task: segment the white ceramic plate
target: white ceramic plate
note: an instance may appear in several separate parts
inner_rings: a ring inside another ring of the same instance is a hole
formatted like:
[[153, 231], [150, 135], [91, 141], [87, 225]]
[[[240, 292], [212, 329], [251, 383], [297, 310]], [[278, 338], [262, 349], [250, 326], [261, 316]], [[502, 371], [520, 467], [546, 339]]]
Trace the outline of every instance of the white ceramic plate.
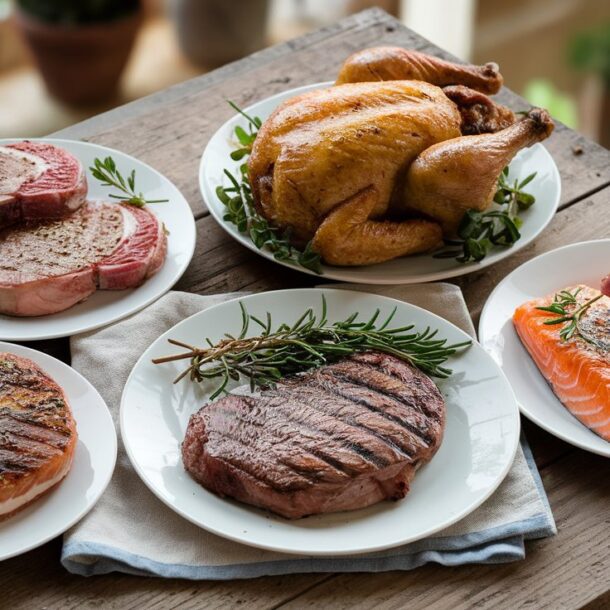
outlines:
[[501, 282], [490, 295], [482, 312], [479, 327], [479, 335], [481, 343], [503, 369], [515, 392], [522, 413], [542, 428], [563, 440], [583, 449], [602, 455], [610, 457], [610, 444], [594, 433], [572, 416], [557, 398], [522, 344], [512, 324], [512, 316], [515, 309], [526, 301], [551, 294], [570, 285], [583, 283], [599, 289], [600, 282], [610, 271], [610, 239], [606, 239], [569, 245], [543, 254], [518, 267]]
[[[526, 189], [536, 197], [536, 204], [521, 215], [524, 221], [521, 231], [521, 239], [510, 249], [495, 248], [482, 262], [463, 264], [451, 259], [440, 259], [427, 255], [408, 256], [376, 265], [357, 267], [337, 267], [324, 265], [322, 275], [326, 278], [349, 282], [376, 284], [405, 284], [445, 279], [477, 271], [503, 259], [524, 247], [543, 231], [555, 214], [560, 197], [560, 177], [556, 166], [550, 154], [540, 143], [522, 150], [510, 164], [510, 178], [522, 179], [533, 172], [537, 172], [536, 178]], [[215, 194], [218, 185], [228, 186], [228, 179], [222, 174], [225, 167], [236, 174], [240, 163], [230, 160], [230, 154], [237, 146], [233, 136], [236, 125], [247, 126], [246, 120], [240, 115], [236, 115], [219, 128], [206, 147], [201, 160], [199, 172], [200, 188], [204, 199], [213, 217], [232, 237], [255, 252], [271, 260], [275, 260], [270, 251], [258, 249], [247, 235], [239, 233], [236, 227], [223, 219], [225, 208]], [[296, 95], [318, 88], [327, 87], [331, 83], [319, 83], [293, 89], [273, 96], [248, 107], [245, 112], [265, 120], [280, 103]], [[275, 261], [303, 272], [314, 273], [288, 262]]]
[[[477, 344], [449, 362], [454, 371], [452, 379], [438, 384], [447, 400], [447, 424], [443, 444], [434, 459], [419, 472], [406, 499], [398, 502], [384, 502], [362, 510], [317, 516], [291, 521], [234, 501], [219, 498], [196, 483], [184, 470], [180, 455], [180, 447], [190, 416], [206, 402], [211, 386], [201, 387], [186, 381], [177, 385], [171, 383], [185, 364], [152, 365], [151, 358], [174, 353], [176, 349], [167, 343], [168, 337], [189, 342], [220, 339], [225, 332], [239, 333], [241, 319], [238, 301], [234, 300], [205, 310], [181, 322], [154, 342], [135, 365], [124, 390], [121, 408], [121, 430], [128, 454], [140, 477], [163, 502], [188, 520], [218, 535], [252, 546], [284, 552], [311, 555], [340, 555], [373, 551], [400, 545], [432, 534], [459, 520], [476, 508], [495, 490], [511, 466], [519, 438], [519, 415], [514, 395], [504, 375], [489, 355]], [[339, 320], [356, 311], [366, 318], [378, 308], [388, 313], [396, 306], [397, 312], [393, 322], [398, 326], [412, 322], [419, 328], [434, 327], [452, 343], [467, 340], [467, 335], [448, 322], [422, 309], [393, 299], [351, 291], [320, 289], [305, 289], [262, 293], [241, 299], [251, 313], [264, 317], [268, 310], [276, 323], [294, 321], [309, 305], [319, 311], [322, 293], [327, 297], [329, 320]]]
[[0, 523], [0, 561], [15, 556], [39, 546], [63, 533], [82, 518], [95, 504], [111, 479], [117, 455], [117, 439], [112, 419], [104, 401], [92, 385], [71, 367], [50, 356], [34, 350], [13, 344], [0, 342], [0, 352], [9, 352], [32, 360], [54, 379], [64, 390], [76, 421], [78, 438], [72, 467], [65, 479], [53, 490], [12, 517]]
[[[122, 174], [127, 176], [132, 169], [136, 169], [136, 188], [144, 192], [146, 197], [152, 199], [170, 199], [167, 203], [152, 204], [148, 208], [157, 215], [169, 231], [167, 259], [160, 271], [138, 288], [122, 291], [98, 291], [85, 301], [57, 314], [32, 318], [21, 318], [0, 315], [0, 339], [12, 341], [27, 341], [69, 336], [104, 326], [130, 315], [152, 303], [170, 289], [182, 275], [191, 260], [195, 245], [195, 221], [191, 210], [186, 200], [177, 188], [166, 178], [148, 165], [122, 152], [95, 144], [77, 141], [46, 138], [46, 142], [62, 147], [79, 159], [85, 168], [89, 168], [96, 157], [112, 156]], [[108, 199], [108, 194], [116, 190], [101, 186], [87, 170], [89, 190], [88, 199]], [[0, 140], [1, 147], [16, 140]]]

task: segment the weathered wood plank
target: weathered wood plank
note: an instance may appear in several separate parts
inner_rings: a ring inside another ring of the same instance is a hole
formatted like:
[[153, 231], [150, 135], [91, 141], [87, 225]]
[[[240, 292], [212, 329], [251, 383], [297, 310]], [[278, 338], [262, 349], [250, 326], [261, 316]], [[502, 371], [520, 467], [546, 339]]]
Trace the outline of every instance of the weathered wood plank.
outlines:
[[610, 556], [608, 552], [607, 531], [610, 524], [610, 462], [602, 457], [579, 451], [557, 461], [543, 471], [543, 479], [560, 533], [556, 537], [528, 543], [526, 561], [504, 565], [447, 567], [432, 564], [408, 573], [393, 572], [363, 576], [348, 574], [336, 576], [280, 608], [325, 608], [348, 609], [369, 608], [386, 609], [409, 608], [414, 610], [431, 608], [456, 610], [510, 608], [560, 609], [581, 607], [606, 593], [610, 579]]

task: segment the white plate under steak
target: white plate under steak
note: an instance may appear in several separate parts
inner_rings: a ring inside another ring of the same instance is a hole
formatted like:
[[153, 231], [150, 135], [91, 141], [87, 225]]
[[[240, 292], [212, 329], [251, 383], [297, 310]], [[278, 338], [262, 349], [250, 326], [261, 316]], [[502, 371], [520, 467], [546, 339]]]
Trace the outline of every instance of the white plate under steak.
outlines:
[[[167, 257], [160, 271], [138, 288], [121, 291], [97, 291], [83, 302], [56, 314], [31, 318], [23, 318], [0, 315], [0, 339], [12, 341], [27, 341], [69, 336], [104, 326], [135, 313], [159, 298], [173, 286], [185, 271], [193, 255], [195, 244], [195, 221], [188, 203], [176, 186], [156, 170], [133, 157], [119, 151], [95, 144], [85, 142], [48, 138], [44, 138], [45, 142], [64, 148], [80, 160], [86, 170], [89, 188], [88, 199], [108, 199], [108, 194], [117, 190], [101, 186], [88, 170], [96, 157], [112, 156], [123, 175], [128, 175], [132, 169], [136, 169], [136, 188], [150, 199], [170, 199], [167, 203], [152, 204], [148, 207], [165, 225], [169, 232]], [[0, 147], [17, 140], [0, 140]]]
[[[438, 280], [467, 274], [496, 263], [524, 247], [543, 231], [555, 214], [560, 198], [560, 176], [554, 160], [542, 144], [537, 144], [521, 151], [510, 164], [510, 179], [521, 179], [536, 171], [536, 179], [528, 185], [527, 190], [536, 197], [536, 204], [520, 215], [524, 221], [520, 240], [510, 248], [497, 247], [479, 263], [462, 264], [452, 259], [439, 259], [429, 255], [407, 256], [375, 265], [356, 267], [340, 267], [323, 265], [322, 277], [349, 282], [373, 284], [405, 284]], [[224, 220], [225, 207], [215, 194], [218, 185], [228, 186], [229, 182], [222, 172], [225, 168], [237, 175], [239, 166], [244, 160], [238, 162], [230, 160], [230, 153], [237, 147], [233, 133], [236, 126], [247, 127], [247, 121], [240, 115], [235, 115], [219, 128], [209, 141], [202, 156], [199, 172], [200, 189], [207, 206], [212, 215], [225, 231], [243, 245], [270, 260], [275, 260], [272, 253], [265, 249], [259, 251], [248, 235], [240, 234], [235, 225]], [[264, 121], [280, 103], [294, 96], [312, 90], [328, 86], [332, 83], [318, 83], [289, 90], [258, 102], [245, 109], [251, 116], [257, 116]], [[290, 267], [311, 274], [315, 273], [289, 262], [275, 261]]]
[[95, 504], [111, 479], [117, 455], [117, 441], [113, 421], [104, 400], [90, 383], [71, 367], [48, 355], [15, 344], [0, 342], [0, 351], [31, 359], [56, 381], [64, 390], [76, 421], [78, 440], [71, 469], [65, 478], [56, 488], [15, 515], [0, 523], [0, 561], [35, 548], [60, 535], [83, 517]]
[[[239, 333], [241, 317], [238, 301], [234, 300], [203, 311], [183, 321], [156, 340], [137, 362], [125, 386], [121, 407], [121, 432], [129, 457], [140, 477], [161, 500], [183, 517], [218, 535], [252, 546], [284, 552], [311, 555], [339, 555], [368, 552], [396, 546], [430, 535], [461, 519], [481, 504], [498, 486], [511, 466], [519, 439], [519, 415], [513, 392], [500, 369], [478, 344], [448, 362], [455, 372], [451, 379], [439, 384], [447, 402], [447, 422], [444, 441], [433, 460], [419, 471], [407, 497], [400, 502], [384, 502], [362, 510], [322, 515], [291, 521], [241, 503], [219, 498], [196, 483], [185, 471], [181, 461], [180, 448], [190, 415], [206, 402], [210, 390], [185, 381], [174, 386], [172, 381], [185, 364], [153, 365], [150, 358], [174, 353], [175, 349], [166, 342], [168, 337], [189, 342], [220, 339], [225, 332]], [[264, 317], [268, 310], [276, 323], [294, 321], [309, 305], [319, 311], [322, 293], [326, 296], [330, 321], [343, 319], [356, 310], [365, 318], [380, 308], [383, 315], [398, 307], [394, 322], [398, 326], [411, 322], [421, 329], [430, 326], [451, 342], [461, 342], [468, 338], [466, 334], [445, 320], [425, 310], [390, 298], [350, 291], [325, 289], [302, 289], [264, 293], [241, 298], [250, 313]]]
[[561, 439], [578, 447], [610, 458], [610, 444], [580, 422], [566, 409], [555, 395], [521, 342], [512, 323], [513, 312], [521, 304], [534, 298], [543, 297], [571, 285], [583, 283], [599, 289], [601, 279], [610, 273], [610, 238], [573, 244], [545, 253], [523, 264], [507, 276], [490, 295], [481, 314], [479, 332], [481, 344], [494, 358], [503, 369], [515, 392], [521, 412], [542, 428]]

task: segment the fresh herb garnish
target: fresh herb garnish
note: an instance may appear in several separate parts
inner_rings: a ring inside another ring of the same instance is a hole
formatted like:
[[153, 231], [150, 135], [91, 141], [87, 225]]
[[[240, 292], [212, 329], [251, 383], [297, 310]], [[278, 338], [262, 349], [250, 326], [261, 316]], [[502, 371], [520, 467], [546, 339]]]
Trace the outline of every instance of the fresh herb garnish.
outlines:
[[509, 167], [505, 167], [498, 180], [498, 187], [493, 199], [494, 202], [506, 207], [485, 212], [478, 212], [474, 210], [468, 210], [464, 215], [457, 231], [459, 239], [446, 240], [446, 245], [457, 249], [444, 249], [434, 254], [434, 258], [454, 258], [458, 261], [464, 263], [473, 261], [477, 262], [485, 258], [492, 246], [510, 247], [522, 237], [519, 230], [522, 225], [522, 220], [518, 215], [519, 211], [529, 209], [535, 202], [535, 197], [522, 189], [536, 177], [536, 172], [532, 173], [519, 183], [516, 179], [512, 185], [508, 182]]
[[102, 185], [117, 188], [124, 194], [109, 194], [109, 198], [118, 199], [125, 203], [133, 206], [142, 208], [147, 204], [167, 202], [169, 199], [160, 199], [154, 200], [146, 199], [142, 192], [136, 192], [135, 185], [135, 169], [131, 171], [130, 175], [125, 179], [117, 168], [115, 162], [112, 157], [108, 156], [103, 161], [98, 158], [94, 158], [94, 166], [89, 168], [94, 178], [100, 181]]
[[[283, 231], [273, 226], [255, 210], [251, 188], [248, 177], [247, 162], [240, 164], [238, 177], [225, 168], [224, 173], [230, 181], [230, 185], [226, 187], [220, 186], [216, 188], [216, 195], [226, 208], [222, 219], [235, 225], [240, 233], [247, 233], [258, 249], [266, 248], [271, 252], [276, 260], [292, 262], [321, 275], [321, 259], [318, 253], [313, 250], [310, 242], [302, 251], [294, 247], [290, 241], [290, 235], [288, 231]], [[250, 154], [255, 139], [262, 124], [260, 118], [250, 116], [229, 100], [230, 105], [240, 114], [246, 118], [248, 122], [247, 130], [238, 125], [235, 129], [235, 135], [241, 147], [231, 152], [231, 158], [235, 161], [242, 160]]]
[[580, 319], [590, 306], [602, 297], [603, 293], [598, 295], [578, 306], [577, 296], [581, 289], [577, 288], [573, 293], [563, 290], [554, 295], [553, 303], [548, 306], [542, 306], [535, 308], [539, 310], [556, 314], [560, 317], [550, 319], [544, 322], [545, 325], [555, 325], [569, 322], [560, 330], [560, 338], [565, 341], [569, 340], [578, 330], [578, 323]]
[[[388, 328], [396, 312], [395, 307], [382, 324], [377, 325], [380, 309], [367, 321], [358, 321], [359, 313], [354, 313], [341, 322], [328, 323], [327, 304], [323, 296], [321, 312], [318, 316], [310, 307], [291, 325], [283, 323], [275, 329], [269, 312], [264, 321], [249, 313], [241, 301], [242, 329], [237, 337], [228, 334], [216, 344], [206, 338], [208, 347], [198, 348], [180, 341], [169, 339], [170, 343], [186, 349], [184, 353], [153, 359], [153, 363], [158, 364], [190, 358], [190, 366], [176, 379], [175, 383], [190, 374], [191, 381], [201, 382], [206, 379], [220, 378], [220, 384], [210, 397], [211, 401], [225, 391], [230, 380], [249, 379], [251, 388], [273, 386], [280, 378], [335, 361], [355, 353], [374, 350], [390, 354], [412, 364], [426, 373], [441, 378], [447, 378], [453, 371], [441, 365], [458, 350], [471, 346], [471, 341], [447, 345], [447, 339], [435, 339], [437, 332], [429, 328], [417, 333], [412, 325]], [[254, 337], [246, 337], [252, 323], [260, 327], [261, 333]]]

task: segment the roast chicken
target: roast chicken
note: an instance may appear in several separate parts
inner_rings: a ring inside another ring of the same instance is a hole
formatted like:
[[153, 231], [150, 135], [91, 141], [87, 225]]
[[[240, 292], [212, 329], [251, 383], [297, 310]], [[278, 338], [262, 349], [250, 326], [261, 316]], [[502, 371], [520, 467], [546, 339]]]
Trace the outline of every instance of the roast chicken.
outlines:
[[262, 126], [253, 145], [247, 166], [256, 210], [273, 224], [288, 232], [295, 246], [302, 247], [309, 242], [328, 265], [361, 265], [377, 263], [405, 255], [430, 251], [442, 245], [444, 237], [453, 236], [466, 209], [484, 210], [491, 205], [499, 174], [520, 149], [548, 137], [554, 126], [547, 112], [536, 108], [520, 119], [485, 94], [497, 92], [503, 82], [495, 63], [484, 66], [458, 65], [403, 49], [386, 47], [359, 52], [349, 58], [341, 68], [336, 86], [300, 95], [281, 104]]

